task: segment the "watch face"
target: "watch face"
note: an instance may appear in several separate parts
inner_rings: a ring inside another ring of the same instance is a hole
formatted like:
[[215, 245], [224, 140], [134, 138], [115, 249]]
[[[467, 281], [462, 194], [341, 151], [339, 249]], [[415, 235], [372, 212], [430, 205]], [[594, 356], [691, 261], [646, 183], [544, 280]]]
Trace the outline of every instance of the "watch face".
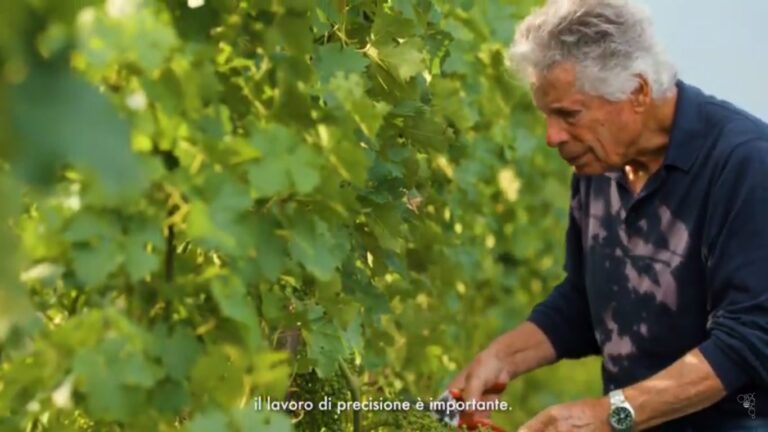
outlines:
[[629, 430], [632, 426], [634, 421], [632, 411], [628, 408], [623, 406], [619, 406], [613, 408], [610, 413], [610, 422], [613, 427], [619, 430]]

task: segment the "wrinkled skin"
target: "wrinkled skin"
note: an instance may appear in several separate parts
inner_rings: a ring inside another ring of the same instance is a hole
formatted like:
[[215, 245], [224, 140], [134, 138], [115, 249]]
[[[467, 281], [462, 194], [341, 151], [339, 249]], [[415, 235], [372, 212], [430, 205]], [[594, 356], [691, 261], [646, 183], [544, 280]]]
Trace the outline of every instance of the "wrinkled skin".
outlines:
[[[513, 372], [503, 360], [493, 349], [486, 349], [478, 354], [472, 362], [461, 372], [457, 375], [448, 387], [454, 389], [462, 389], [465, 396], [468, 400], [495, 401], [500, 399], [501, 393], [513, 376]], [[490, 412], [475, 412], [476, 418], [485, 419], [490, 419]], [[472, 395], [480, 395], [479, 397]]]
[[625, 170], [630, 178], [649, 176], [661, 164], [668, 139], [667, 133], [671, 127], [671, 120], [674, 109], [674, 96], [660, 102], [652, 99], [652, 92], [646, 79], [639, 75], [637, 87], [628, 97], [620, 101], [613, 101], [583, 92], [577, 87], [576, 69], [571, 63], [561, 63], [542, 73], [536, 74], [531, 84], [531, 90], [534, 103], [546, 118], [546, 141], [548, 146], [557, 149], [560, 155], [580, 175], [596, 175], [615, 170]]
[[607, 421], [610, 408], [609, 402], [604, 398], [599, 399], [587, 399], [558, 405], [547, 408], [521, 427], [518, 432], [610, 432], [610, 427]]

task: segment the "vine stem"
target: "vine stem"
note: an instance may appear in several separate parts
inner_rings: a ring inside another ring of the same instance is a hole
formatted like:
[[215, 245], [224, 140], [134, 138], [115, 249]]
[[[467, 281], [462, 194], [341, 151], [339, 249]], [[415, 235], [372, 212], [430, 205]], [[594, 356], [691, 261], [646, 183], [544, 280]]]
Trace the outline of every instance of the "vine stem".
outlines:
[[[344, 377], [351, 394], [353, 402], [360, 402], [360, 394], [359, 385], [356, 378], [353, 375], [344, 361], [340, 361], [340, 369]], [[361, 421], [361, 414], [359, 410], [353, 410], [353, 432], [362, 432]]]
[[174, 264], [175, 232], [174, 225], [169, 225], [167, 228], [166, 247], [164, 263], [165, 271], [165, 279], [167, 283], [172, 283], [174, 278]]

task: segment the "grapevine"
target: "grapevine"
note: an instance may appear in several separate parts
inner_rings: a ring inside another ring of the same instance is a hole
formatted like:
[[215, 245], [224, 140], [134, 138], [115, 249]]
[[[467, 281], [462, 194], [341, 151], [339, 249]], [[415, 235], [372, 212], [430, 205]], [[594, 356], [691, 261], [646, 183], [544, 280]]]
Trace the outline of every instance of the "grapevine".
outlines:
[[[440, 394], [453, 376], [493, 337], [524, 319], [533, 304], [562, 277], [561, 234], [566, 223], [569, 172], [542, 142], [543, 126], [523, 87], [506, 71], [505, 51], [516, 24], [536, 1], [270, 0], [13, 0], [0, 13], [0, 287], [0, 431], [181, 431], [438, 430], [425, 412], [288, 412], [253, 409], [255, 398], [385, 398], [396, 400]], [[519, 424], [553, 400], [599, 391], [590, 364], [517, 380], [507, 391], [517, 410], [497, 415], [503, 424]], [[563, 375], [576, 384], [562, 388]]]

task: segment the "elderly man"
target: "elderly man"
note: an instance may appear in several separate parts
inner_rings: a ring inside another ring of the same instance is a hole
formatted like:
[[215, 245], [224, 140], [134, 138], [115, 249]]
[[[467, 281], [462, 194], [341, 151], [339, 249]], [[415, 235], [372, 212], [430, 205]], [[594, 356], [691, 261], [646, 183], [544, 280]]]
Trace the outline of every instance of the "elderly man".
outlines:
[[452, 388], [463, 389], [466, 400], [486, 400], [497, 396], [487, 391], [528, 371], [567, 358], [601, 354], [605, 397], [551, 406], [521, 427], [526, 432], [663, 430], [682, 431], [768, 431], [768, 124], [735, 107], [677, 79], [675, 68], [664, 57], [652, 34], [647, 13], [627, 0], [566, 0], [549, 2], [520, 23], [510, 53], [512, 63], [529, 81], [534, 102], [546, 118], [546, 143], [574, 168], [569, 225], [566, 237], [566, 277], [533, 311], [525, 322], [494, 340], [450, 383]]

